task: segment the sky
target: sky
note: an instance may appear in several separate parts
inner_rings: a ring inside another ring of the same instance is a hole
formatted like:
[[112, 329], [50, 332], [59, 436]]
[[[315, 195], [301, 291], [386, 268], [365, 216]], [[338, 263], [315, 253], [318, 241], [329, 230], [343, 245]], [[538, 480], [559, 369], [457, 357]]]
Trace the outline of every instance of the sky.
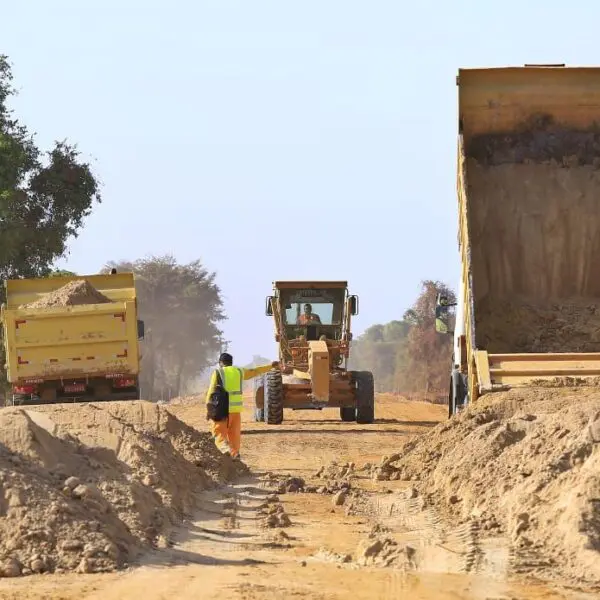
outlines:
[[518, 65], [534, 63], [600, 64], [597, 28], [600, 5], [583, 0], [574, 9], [557, 0], [519, 2], [362, 0], [306, 0], [302, 3], [254, 0], [144, 0], [30, 0], [23, 2], [0, 0], [2, 19], [1, 53], [9, 55], [19, 94], [12, 104], [16, 114], [37, 136], [38, 144], [49, 149], [54, 140], [74, 141], [101, 181], [103, 198], [59, 265], [82, 274], [96, 273], [107, 261], [173, 254], [182, 263], [200, 258], [209, 270], [216, 273], [228, 318], [223, 328], [236, 362], [244, 365], [255, 355], [276, 357], [272, 322], [264, 314], [264, 301], [276, 279], [343, 279], [360, 298], [360, 313], [354, 320], [355, 336], [373, 324], [398, 319], [417, 297], [422, 279], [438, 279], [456, 287], [460, 268], [457, 246], [456, 200], [457, 70], [463, 67]]

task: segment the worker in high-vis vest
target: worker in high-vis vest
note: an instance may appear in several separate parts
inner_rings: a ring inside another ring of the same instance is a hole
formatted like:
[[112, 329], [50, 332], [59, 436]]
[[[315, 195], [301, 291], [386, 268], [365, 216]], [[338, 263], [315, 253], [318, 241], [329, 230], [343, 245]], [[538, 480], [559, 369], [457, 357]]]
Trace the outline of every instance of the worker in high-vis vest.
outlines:
[[206, 404], [209, 405], [211, 398], [218, 384], [222, 384], [229, 397], [228, 406], [228, 416], [221, 420], [211, 420], [211, 431], [217, 447], [222, 453], [231, 455], [235, 460], [240, 460], [241, 432], [241, 415], [243, 408], [243, 382], [265, 373], [273, 368], [278, 368], [280, 364], [276, 361], [266, 365], [253, 368], [244, 368], [233, 366], [233, 357], [227, 353], [222, 353], [219, 358], [219, 368], [213, 371], [206, 397]]

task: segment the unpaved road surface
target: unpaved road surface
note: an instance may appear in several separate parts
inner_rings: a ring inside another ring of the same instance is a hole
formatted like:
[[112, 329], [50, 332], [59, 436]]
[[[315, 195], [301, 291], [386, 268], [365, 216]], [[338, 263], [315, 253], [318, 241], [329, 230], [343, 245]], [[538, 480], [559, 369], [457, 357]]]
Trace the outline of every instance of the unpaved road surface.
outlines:
[[[64, 574], [43, 574], [0, 579], [0, 598], [95, 599], [231, 598], [252, 599], [310, 598], [331, 600], [344, 598], [369, 599], [406, 598], [427, 600], [592, 598], [596, 596], [508, 578], [503, 573], [503, 549], [489, 546], [484, 563], [473, 568], [472, 537], [468, 527], [447, 532], [434, 511], [418, 509], [411, 481], [392, 477], [392, 481], [372, 479], [371, 469], [361, 470], [363, 463], [380, 464], [382, 455], [392, 455], [404, 441], [424, 434], [445, 418], [445, 407], [380, 398], [377, 410], [377, 423], [369, 425], [342, 423], [336, 411], [286, 413], [282, 426], [253, 423], [249, 413], [245, 415], [242, 456], [250, 471], [220, 461], [205, 445], [206, 436], [198, 436], [183, 424], [206, 431], [202, 401], [186, 400], [166, 408], [138, 406], [129, 417], [126, 408], [100, 406], [74, 414], [71, 407], [40, 409], [49, 419], [35, 418], [42, 431], [28, 426], [24, 433], [1, 441], [9, 447], [29, 448], [38, 437], [52, 456], [43, 455], [47, 463], [64, 448], [51, 446], [43, 431], [59, 435], [60, 426], [96, 448], [91, 467], [105, 479], [118, 482], [101, 491], [122, 504], [120, 518], [127, 521], [127, 531], [116, 531], [116, 524], [95, 512], [100, 525], [89, 530], [98, 536], [107, 527], [113, 543], [143, 544], [150, 524], [160, 529], [140, 506], [148, 506], [165, 521], [171, 519], [170, 535], [158, 538], [125, 570], [102, 573], [71, 573], [66, 565]], [[389, 549], [371, 556], [374, 528], [387, 532]], [[202, 470], [202, 485], [195, 486], [193, 511], [188, 483], [197, 477], [187, 464]], [[162, 503], [148, 491], [147, 499], [133, 482], [139, 480], [162, 496]], [[412, 559], [405, 546], [419, 548], [420, 564], [404, 569]], [[109, 446], [124, 468], [102, 455], [98, 448]], [[102, 566], [113, 554], [100, 551], [95, 564]], [[74, 461], [61, 470], [80, 473], [83, 467]], [[355, 471], [350, 489], [344, 486], [348, 469]], [[67, 488], [68, 506], [80, 507]], [[72, 454], [79, 456], [86, 451], [77, 446]], [[13, 421], [20, 412], [9, 408]], [[67, 528], [64, 535], [82, 535]], [[177, 520], [177, 513], [190, 516]]]

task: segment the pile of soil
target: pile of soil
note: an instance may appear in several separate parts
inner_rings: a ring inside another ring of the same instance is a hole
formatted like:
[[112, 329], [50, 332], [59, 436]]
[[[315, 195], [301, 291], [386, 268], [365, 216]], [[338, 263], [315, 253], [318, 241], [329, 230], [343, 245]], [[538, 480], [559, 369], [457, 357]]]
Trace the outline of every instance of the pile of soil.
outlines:
[[476, 335], [478, 347], [486, 349], [491, 353], [564, 352], [600, 352], [600, 305], [597, 300], [569, 300], [544, 304], [533, 305], [525, 299], [508, 301], [497, 300], [491, 301], [487, 298], [476, 306], [478, 325]]
[[522, 391], [514, 390], [482, 397], [476, 404], [463, 414], [439, 425], [429, 434], [408, 442], [396, 455], [384, 459], [371, 473], [375, 480], [409, 480], [428, 504], [435, 507], [451, 524], [472, 523], [482, 530], [508, 538], [513, 558], [513, 568], [531, 571], [548, 578], [561, 576], [585, 583], [600, 581], [600, 394], [597, 389], [584, 387], [539, 388]]
[[21, 306], [21, 308], [37, 308], [62, 307], [91, 304], [109, 303], [112, 301], [97, 290], [85, 279], [71, 281], [62, 287], [43, 296], [34, 302]]
[[28, 410], [13, 408], [3, 410], [0, 416], [0, 576], [26, 575], [35, 572], [99, 572], [124, 567], [146, 550], [169, 545], [169, 532], [194, 510], [197, 493], [246, 470], [242, 464], [234, 462], [218, 453], [208, 433], [201, 433], [186, 425], [161, 407], [145, 401], [99, 404], [36, 406]]

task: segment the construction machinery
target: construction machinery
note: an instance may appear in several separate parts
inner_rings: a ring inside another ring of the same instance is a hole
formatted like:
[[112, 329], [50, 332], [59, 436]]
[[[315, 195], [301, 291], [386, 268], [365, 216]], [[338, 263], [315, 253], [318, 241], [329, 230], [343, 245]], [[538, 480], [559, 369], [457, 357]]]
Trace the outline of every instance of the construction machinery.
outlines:
[[[133, 273], [120, 273], [111, 275], [69, 276], [12, 280], [5, 281], [6, 303], [2, 305], [1, 316], [6, 357], [7, 378], [12, 387], [12, 395], [7, 404], [47, 404], [70, 401], [132, 400], [140, 397], [138, 376], [141, 356], [138, 341], [144, 338], [144, 323], [137, 318], [137, 300]], [[104, 297], [102, 303], [95, 303], [93, 299], [77, 305], [32, 307], [27, 306], [77, 280], [84, 280]]]
[[328, 407], [338, 407], [342, 421], [369, 423], [374, 422], [374, 382], [372, 373], [367, 371], [348, 371], [347, 366], [352, 338], [351, 329], [351, 316], [358, 315], [358, 296], [349, 295], [347, 281], [276, 281], [273, 285], [273, 295], [266, 297], [266, 315], [274, 318], [275, 338], [279, 345], [280, 369], [274, 369], [256, 381], [255, 392], [256, 420], [279, 425], [283, 420], [284, 408], [318, 410]]
[[571, 381], [583, 385], [600, 375], [600, 331], [596, 316], [600, 299], [600, 280], [597, 269], [600, 262], [600, 68], [557, 65], [527, 65], [520, 67], [459, 69], [458, 76], [458, 244], [461, 263], [461, 275], [456, 303], [439, 296], [436, 311], [436, 328], [441, 334], [454, 334], [448, 401], [450, 417], [484, 394], [512, 388], [533, 386], [557, 379], [561, 385]]

